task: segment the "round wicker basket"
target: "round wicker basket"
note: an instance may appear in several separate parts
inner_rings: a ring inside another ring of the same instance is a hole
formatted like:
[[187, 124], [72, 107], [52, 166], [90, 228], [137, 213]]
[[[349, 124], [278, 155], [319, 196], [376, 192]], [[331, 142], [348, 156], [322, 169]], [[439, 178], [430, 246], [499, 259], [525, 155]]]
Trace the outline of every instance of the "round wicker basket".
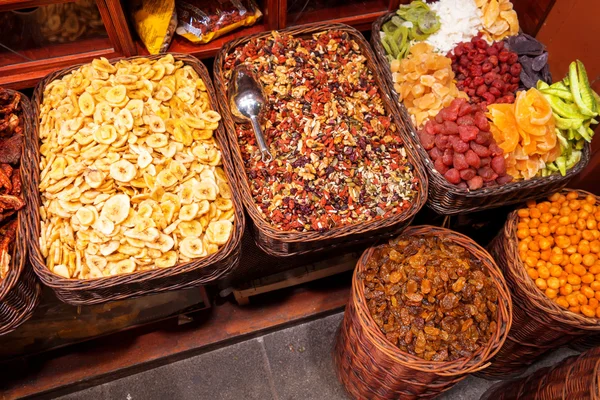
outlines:
[[480, 400], [536, 400], [583, 399], [596, 400], [600, 399], [599, 383], [600, 369], [600, 348], [596, 348], [577, 356], [572, 356], [551, 367], [543, 368], [528, 376], [511, 381], [499, 383], [493, 386], [484, 393]]
[[[29, 263], [27, 263], [27, 238], [28, 234], [25, 221], [25, 214], [32, 212], [29, 202], [17, 215], [18, 222], [16, 238], [12, 251], [9, 271], [4, 280], [0, 281], [0, 335], [11, 332], [31, 316], [39, 301], [41, 290]], [[32, 110], [30, 102], [25, 95], [20, 94], [21, 98], [20, 103], [23, 121], [23, 127], [25, 136], [32, 128]], [[22, 190], [24, 194], [29, 190], [28, 179], [22, 179]], [[14, 92], [9, 90], [10, 94]]]
[[353, 278], [351, 295], [342, 324], [337, 336], [334, 354], [338, 377], [353, 399], [427, 399], [436, 396], [464, 378], [470, 373], [484, 369], [489, 365], [489, 361], [499, 350], [503, 344], [511, 325], [512, 306], [510, 293], [502, 275], [491, 256], [471, 239], [461, 234], [442, 228], [430, 226], [414, 226], [408, 228], [403, 234], [415, 236], [426, 235], [434, 235], [444, 237], [465, 248], [481, 261], [488, 270], [497, 288], [499, 301], [497, 319], [498, 327], [488, 344], [471, 357], [445, 362], [435, 362], [427, 361], [404, 352], [387, 340], [369, 313], [364, 293], [363, 281], [359, 277], [376, 248], [370, 248], [364, 252], [356, 267]]
[[[548, 351], [589, 335], [600, 333], [600, 325], [598, 319], [586, 317], [564, 309], [550, 299], [536, 286], [534, 281], [527, 275], [526, 269], [518, 253], [518, 240], [516, 236], [518, 220], [517, 210], [510, 214], [503, 230], [494, 240], [490, 246], [492, 254], [503, 272], [513, 297], [513, 323], [504, 346], [494, 358], [490, 367], [480, 373], [481, 376], [497, 379], [506, 379], [519, 373], [525, 368]], [[589, 192], [577, 191], [581, 197], [588, 196]], [[568, 193], [569, 189], [561, 192]]]

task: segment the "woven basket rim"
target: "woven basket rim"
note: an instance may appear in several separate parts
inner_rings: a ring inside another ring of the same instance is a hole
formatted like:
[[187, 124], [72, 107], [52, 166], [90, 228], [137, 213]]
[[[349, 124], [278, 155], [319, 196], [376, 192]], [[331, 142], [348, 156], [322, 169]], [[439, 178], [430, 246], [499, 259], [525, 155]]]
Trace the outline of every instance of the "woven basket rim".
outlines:
[[381, 97], [402, 138], [405, 151], [415, 177], [419, 182], [410, 208], [385, 219], [374, 220], [335, 227], [328, 230], [324, 233], [316, 231], [303, 232], [291, 231], [284, 231], [274, 228], [259, 212], [250, 191], [247, 177], [239, 149], [235, 128], [236, 124], [233, 120], [229, 108], [223, 105], [228, 104], [225, 88], [225, 81], [223, 77], [223, 67], [225, 58], [232, 49], [256, 38], [270, 37], [274, 31], [262, 32], [229, 41], [221, 49], [215, 58], [213, 72], [217, 94], [221, 103], [224, 117], [227, 127], [226, 131], [229, 141], [234, 162], [238, 165], [236, 172], [238, 187], [249, 215], [257, 228], [264, 235], [286, 243], [301, 242], [305, 243], [322, 241], [325, 234], [330, 238], [341, 238], [353, 235], [366, 233], [374, 229], [391, 226], [411, 219], [425, 205], [427, 198], [428, 178], [419, 156], [411, 146], [410, 138], [404, 127], [404, 121], [396, 114], [392, 100], [387, 92], [387, 85], [374, 55], [368, 43], [359, 31], [349, 25], [338, 23], [326, 23], [318, 22], [276, 30], [281, 34], [288, 34], [296, 36], [307, 36], [327, 30], [336, 30], [346, 32], [358, 43], [379, 86]]
[[[44, 262], [36, 235], [40, 228], [39, 209], [34, 209], [27, 221], [32, 227], [28, 237], [29, 258], [36, 274], [43, 283], [52, 288], [66, 290], [74, 292], [109, 288], [126, 284], [138, 283], [173, 276], [200, 269], [227, 259], [235, 250], [241, 246], [241, 238], [244, 232], [245, 222], [243, 207], [237, 195], [237, 188], [232, 170], [227, 140], [222, 122], [214, 133], [222, 155], [223, 168], [228, 178], [235, 210], [235, 220], [232, 233], [228, 241], [218, 252], [206, 257], [193, 261], [178, 264], [172, 267], [147, 271], [141, 271], [127, 274], [90, 279], [67, 279], [59, 276], [49, 271]], [[48, 75], [36, 85], [32, 99], [34, 119], [30, 143], [29, 150], [32, 161], [26, 164], [30, 173], [32, 189], [27, 199], [40, 201], [41, 196], [38, 189], [40, 172], [39, 167], [34, 161], [39, 159], [39, 109], [43, 96], [44, 88], [52, 81], [60, 78], [81, 66], [90, 63], [80, 63], [54, 72]], [[192, 66], [204, 82], [211, 102], [211, 108], [216, 111], [220, 111], [220, 107], [214, 93], [214, 88], [207, 69], [203, 63], [191, 55], [179, 53], [163, 53], [163, 54], [113, 58], [108, 61], [113, 64], [120, 60], [128, 60], [144, 58], [151, 60], [159, 59], [169, 54], [173, 56], [176, 61], [181, 60], [186, 65]], [[33, 143], [37, 138], [37, 143]]]
[[383, 352], [400, 364], [416, 370], [434, 373], [438, 375], [453, 375], [471, 373], [479, 371], [490, 365], [490, 361], [503, 345], [508, 336], [512, 323], [512, 298], [507, 284], [500, 269], [490, 254], [482, 247], [467, 236], [445, 228], [427, 225], [409, 226], [400, 236], [406, 235], [415, 236], [434, 235], [449, 239], [462, 241], [460, 245], [481, 261], [490, 274], [498, 293], [497, 329], [495, 333], [485, 346], [481, 346], [475, 354], [470, 357], [457, 359], [453, 361], [428, 361], [403, 351], [388, 341], [375, 322], [367, 307], [367, 303], [364, 293], [364, 285], [363, 280], [357, 276], [364, 271], [367, 262], [372, 255], [375, 249], [386, 244], [367, 249], [360, 258], [354, 271], [352, 281], [352, 296], [351, 300], [366, 334], [373, 343]]
[[[417, 131], [403, 103], [399, 101], [398, 95], [395, 90], [391, 70], [381, 67], [388, 84], [392, 96], [401, 115], [405, 117], [407, 126], [427, 171], [430, 182], [430, 190], [435, 187], [442, 191], [469, 198], [484, 198], [493, 195], [507, 195], [523, 189], [533, 190], [558, 181], [567, 181], [582, 171], [589, 163], [591, 152], [591, 144], [586, 142], [582, 154], [581, 160], [563, 176], [558, 172], [545, 177], [535, 177], [527, 180], [515, 181], [499, 186], [478, 189], [474, 191], [460, 188], [450, 183], [436, 170], [432, 161], [418, 139]], [[380, 16], [372, 25], [371, 38], [373, 49], [380, 63], [389, 64], [385, 56], [385, 51], [381, 43], [380, 31], [383, 24], [393, 16], [397, 14], [393, 11]]]
[[[0, 283], [0, 301], [8, 295], [15, 286], [21, 277], [25, 268], [25, 261], [27, 258], [27, 247], [26, 242], [27, 238], [25, 222], [25, 216], [31, 212], [31, 207], [28, 201], [21, 210], [17, 211], [17, 230], [16, 237], [11, 256], [11, 264], [14, 264], [15, 259], [19, 261], [17, 265], [9, 266], [9, 270], [7, 276]], [[21, 174], [22, 188], [21, 196], [25, 201], [27, 189], [26, 181], [23, 177], [23, 165], [25, 146], [28, 133], [32, 128], [32, 106], [29, 98], [21, 92], [9, 89], [4, 89], [11, 94], [19, 94], [21, 98], [20, 100], [22, 125], [23, 129], [23, 143], [21, 151], [19, 173]], [[16, 256], [18, 251], [20, 257]]]
[[[536, 286], [534, 281], [527, 275], [526, 268], [518, 253], [518, 239], [516, 235], [518, 219], [518, 209], [510, 213], [505, 224], [503, 229], [500, 234], [503, 242], [507, 260], [505, 273], [508, 280], [514, 281], [519, 290], [512, 290], [513, 296], [521, 302], [526, 299], [528, 303], [535, 307], [545, 314], [543, 315], [555, 321], [571, 327], [589, 330], [600, 330], [600, 319], [587, 317], [563, 308], [549, 298]], [[564, 189], [559, 192], [565, 194], [572, 192], [578, 193], [580, 198], [590, 195], [594, 196], [598, 204], [600, 204], [600, 197], [584, 190]]]

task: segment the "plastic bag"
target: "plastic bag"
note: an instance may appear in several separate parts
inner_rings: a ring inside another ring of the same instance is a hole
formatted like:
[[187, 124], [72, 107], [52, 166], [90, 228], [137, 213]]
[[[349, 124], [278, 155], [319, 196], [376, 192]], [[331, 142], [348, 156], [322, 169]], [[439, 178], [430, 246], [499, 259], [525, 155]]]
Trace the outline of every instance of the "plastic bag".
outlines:
[[251, 26], [263, 15], [256, 4], [253, 0], [178, 0], [176, 4], [179, 24], [176, 32], [193, 43], [207, 43], [229, 32], [242, 26]]
[[136, 31], [150, 54], [156, 54], [166, 52], [170, 44], [177, 25], [177, 16], [175, 8], [175, 0], [134, 0], [132, 6], [132, 12]]

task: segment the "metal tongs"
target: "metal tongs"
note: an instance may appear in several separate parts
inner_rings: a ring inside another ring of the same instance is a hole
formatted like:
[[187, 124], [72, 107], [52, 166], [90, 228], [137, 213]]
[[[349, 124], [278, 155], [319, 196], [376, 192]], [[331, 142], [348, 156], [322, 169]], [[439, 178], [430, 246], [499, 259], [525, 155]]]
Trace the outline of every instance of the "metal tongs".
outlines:
[[265, 102], [262, 87], [252, 71], [244, 65], [238, 65], [234, 70], [229, 84], [228, 91], [229, 106], [235, 121], [239, 123], [251, 122], [262, 159], [264, 163], [272, 162], [273, 158], [266, 143], [260, 124], [260, 118]]

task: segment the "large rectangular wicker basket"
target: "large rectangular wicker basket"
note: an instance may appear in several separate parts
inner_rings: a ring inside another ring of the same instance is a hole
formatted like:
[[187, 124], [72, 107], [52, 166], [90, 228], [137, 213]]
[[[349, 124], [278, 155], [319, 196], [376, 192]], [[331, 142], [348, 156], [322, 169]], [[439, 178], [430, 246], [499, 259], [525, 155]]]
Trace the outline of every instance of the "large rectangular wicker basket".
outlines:
[[515, 182], [500, 186], [480, 189], [473, 191], [459, 188], [455, 185], [451, 184], [435, 169], [432, 161], [426, 151], [420, 143], [416, 129], [405, 107], [399, 100], [398, 95], [394, 89], [394, 84], [389, 64], [381, 40], [380, 32], [383, 24], [394, 16], [396, 12], [391, 12], [382, 16], [373, 23], [372, 28], [371, 42], [381, 69], [394, 101], [394, 105], [404, 121], [412, 141], [426, 169], [429, 179], [429, 189], [427, 205], [439, 214], [447, 215], [472, 212], [520, 203], [532, 199], [544, 197], [565, 187], [571, 179], [582, 171], [590, 161], [590, 145], [586, 143], [580, 162], [568, 171], [566, 176], [555, 174], [545, 177], [538, 177], [527, 180]]
[[[18, 223], [17, 232], [11, 256], [11, 264], [7, 275], [4, 280], [0, 281], [0, 335], [8, 333], [12, 331], [31, 316], [39, 301], [41, 289], [27, 260], [27, 238], [28, 234], [25, 220], [27, 215], [31, 213], [33, 208], [29, 202], [25, 207], [17, 213]], [[25, 95], [21, 94], [20, 106], [22, 113], [23, 129], [25, 136], [32, 130], [32, 111], [31, 104]], [[22, 190], [25, 194], [30, 190], [27, 183], [26, 174], [22, 173]], [[8, 89], [11, 94], [16, 93]]]
[[[39, 145], [39, 114], [45, 86], [54, 80], [62, 77], [81, 65], [77, 65], [50, 74], [37, 85], [33, 96], [34, 118], [34, 128], [28, 136], [24, 166], [26, 174], [30, 178], [32, 190], [28, 194], [27, 200], [31, 207], [32, 212], [27, 215], [28, 241], [30, 259], [36, 273], [42, 282], [53, 289], [59, 299], [72, 305], [87, 305], [128, 298], [148, 294], [200, 285], [216, 280], [234, 268], [239, 262], [241, 247], [241, 238], [244, 231], [244, 215], [242, 205], [239, 199], [232, 170], [233, 166], [227, 144], [227, 140], [222, 123], [215, 132], [215, 138], [220, 148], [225, 171], [231, 186], [235, 211], [235, 220], [232, 234], [227, 243], [217, 252], [207, 257], [167, 268], [88, 280], [74, 279], [65, 279], [51, 272], [46, 266], [38, 242], [40, 234], [40, 213], [41, 197], [38, 189], [40, 180], [39, 162], [40, 158]], [[205, 84], [209, 95], [212, 109], [219, 110], [210, 77], [206, 68], [202, 63], [192, 56], [173, 53], [173, 58], [193, 67]], [[165, 55], [148, 56], [152, 61]], [[132, 57], [128, 60], [141, 57]]]
[[239, 193], [249, 215], [253, 222], [253, 231], [256, 243], [263, 251], [276, 256], [289, 256], [309, 253], [339, 247], [345, 247], [356, 244], [372, 242], [379, 238], [396, 236], [410, 224], [415, 215], [425, 203], [427, 190], [427, 176], [416, 151], [409, 144], [407, 127], [402, 119], [396, 114], [392, 99], [388, 94], [386, 84], [369, 44], [357, 30], [344, 24], [326, 24], [321, 23], [300, 26], [281, 30], [281, 33], [304, 37], [308, 37], [315, 33], [330, 30], [342, 31], [359, 44], [361, 52], [366, 58], [369, 69], [373, 72], [386, 108], [390, 111], [404, 141], [407, 157], [413, 168], [413, 172], [419, 183], [417, 194], [408, 210], [385, 219], [333, 228], [324, 232], [299, 232], [278, 230], [268, 223], [258, 210], [250, 190], [250, 186], [236, 134], [236, 124], [228, 107], [227, 86], [224, 76], [224, 63], [227, 56], [233, 49], [254, 39], [268, 37], [270, 32], [255, 34], [230, 41], [219, 51], [214, 64], [214, 76], [217, 95], [221, 105], [231, 149], [232, 158], [236, 169]]

